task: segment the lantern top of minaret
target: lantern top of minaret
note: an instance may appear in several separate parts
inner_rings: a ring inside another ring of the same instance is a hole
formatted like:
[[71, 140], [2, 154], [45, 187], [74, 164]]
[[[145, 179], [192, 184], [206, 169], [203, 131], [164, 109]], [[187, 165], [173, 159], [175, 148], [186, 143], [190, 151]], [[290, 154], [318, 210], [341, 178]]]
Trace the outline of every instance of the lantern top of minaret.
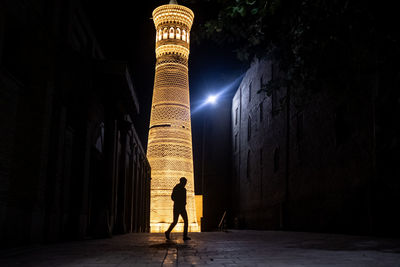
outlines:
[[155, 25], [156, 29], [158, 29], [160, 25], [164, 25], [174, 23], [184, 25], [186, 26], [186, 30], [190, 30], [193, 22], [194, 16], [193, 11], [189, 8], [178, 4], [177, 0], [170, 0], [168, 4], [163, 5], [159, 6], [153, 10], [152, 17], [153, 21]]

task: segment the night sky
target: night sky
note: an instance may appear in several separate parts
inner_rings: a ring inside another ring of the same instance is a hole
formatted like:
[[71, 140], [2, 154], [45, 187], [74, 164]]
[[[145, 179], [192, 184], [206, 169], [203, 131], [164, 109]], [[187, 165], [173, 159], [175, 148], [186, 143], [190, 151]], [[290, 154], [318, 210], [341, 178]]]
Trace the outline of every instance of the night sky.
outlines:
[[[140, 103], [140, 114], [135, 124], [144, 147], [146, 148], [153, 85], [155, 60], [155, 28], [151, 18], [152, 12], [157, 6], [168, 3], [168, 0], [142, 1], [139, 8], [138, 1], [127, 0], [105, 1], [84, 0], [85, 8], [94, 31], [106, 59], [126, 61], [130, 67], [134, 84]], [[233, 81], [245, 71], [245, 65], [238, 61], [232, 48], [219, 46], [215, 42], [208, 40], [197, 41], [196, 32], [200, 30], [199, 26], [206, 20], [215, 15], [217, 10], [210, 2], [194, 3], [190, 1], [178, 1], [178, 3], [191, 8], [195, 14], [194, 24], [191, 31], [191, 53], [189, 59], [189, 74], [191, 105], [192, 112], [210, 93], [216, 92]], [[192, 114], [192, 131], [197, 131], [202, 121], [202, 116], [208, 115], [205, 110]], [[234, 94], [235, 88], [232, 88], [224, 97], [230, 98]], [[194, 140], [197, 135], [193, 132]], [[224, 101], [225, 105], [231, 101]]]

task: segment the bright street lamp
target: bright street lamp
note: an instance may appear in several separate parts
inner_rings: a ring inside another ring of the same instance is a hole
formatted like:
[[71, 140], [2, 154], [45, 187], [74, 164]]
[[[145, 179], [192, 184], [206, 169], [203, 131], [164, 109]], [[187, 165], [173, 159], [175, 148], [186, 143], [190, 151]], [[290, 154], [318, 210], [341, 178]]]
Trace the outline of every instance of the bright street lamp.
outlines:
[[[203, 123], [202, 142], [202, 157], [201, 176], [201, 184], [203, 199], [203, 204], [206, 198], [205, 189], [205, 184], [204, 173], [205, 169], [204, 165], [205, 161], [205, 147], [206, 139], [205, 141], [206, 135], [206, 126], [207, 122], [206, 117], [205, 115], [203, 118]], [[221, 93], [214, 95], [209, 95], [205, 102], [201, 105], [203, 106], [209, 104], [215, 105], [219, 96]]]
[[215, 104], [217, 100], [218, 96], [219, 95], [211, 95], [207, 97], [206, 103], [208, 103]]

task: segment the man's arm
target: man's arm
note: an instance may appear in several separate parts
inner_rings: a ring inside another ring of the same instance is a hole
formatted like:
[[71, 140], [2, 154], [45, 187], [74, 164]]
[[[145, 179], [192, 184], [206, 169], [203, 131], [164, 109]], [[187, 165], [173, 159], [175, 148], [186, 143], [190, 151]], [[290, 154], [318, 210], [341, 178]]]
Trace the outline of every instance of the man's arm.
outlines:
[[176, 199], [176, 187], [174, 187], [174, 188], [171, 195], [171, 198], [174, 202]]

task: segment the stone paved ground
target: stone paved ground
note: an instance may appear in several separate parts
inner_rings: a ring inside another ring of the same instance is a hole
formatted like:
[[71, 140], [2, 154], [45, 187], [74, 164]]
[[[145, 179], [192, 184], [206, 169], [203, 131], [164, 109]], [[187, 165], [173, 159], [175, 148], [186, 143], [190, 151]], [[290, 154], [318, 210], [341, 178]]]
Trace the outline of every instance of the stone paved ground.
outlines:
[[176, 233], [172, 234], [173, 241], [166, 242], [163, 234], [131, 234], [116, 236], [110, 239], [103, 239], [11, 249], [0, 251], [0, 266], [145, 266], [268, 266], [400, 266], [400, 240], [340, 235], [292, 232], [254, 231], [230, 231], [224, 232], [191, 233], [192, 240], [185, 242], [181, 240], [181, 235]]

